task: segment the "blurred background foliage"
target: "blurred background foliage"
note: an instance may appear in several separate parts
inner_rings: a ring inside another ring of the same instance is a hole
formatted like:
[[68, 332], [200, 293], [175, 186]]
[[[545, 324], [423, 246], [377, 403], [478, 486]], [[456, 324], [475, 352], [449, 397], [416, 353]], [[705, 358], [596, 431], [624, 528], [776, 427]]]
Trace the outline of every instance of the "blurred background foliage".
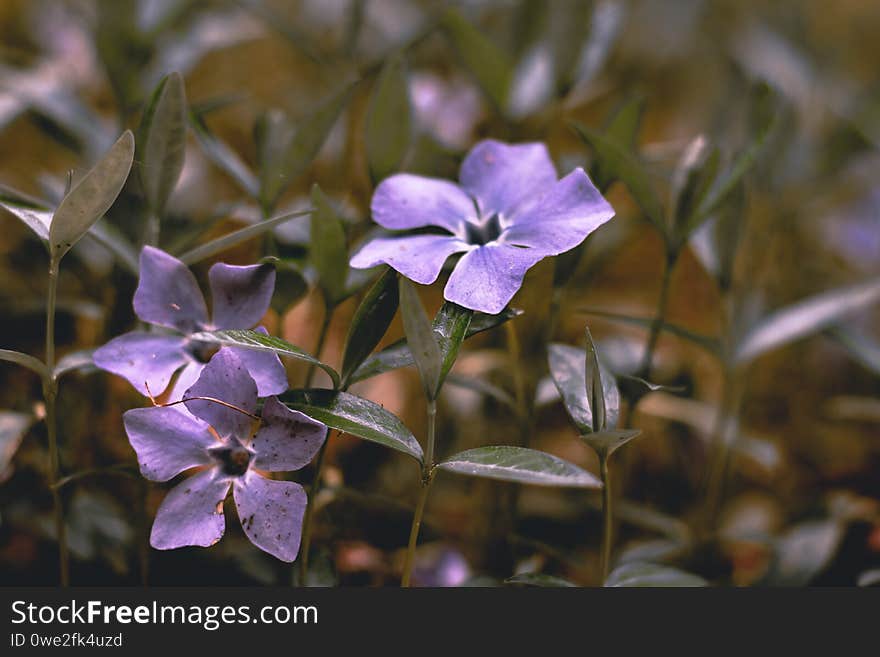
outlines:
[[[753, 166], [672, 261], [665, 321], [700, 336], [736, 336], [773, 311], [812, 295], [880, 278], [880, 90], [877, 79], [880, 4], [869, 0], [763, 2], [735, 0], [527, 0], [440, 2], [412, 0], [3, 0], [0, 11], [0, 197], [14, 189], [56, 204], [71, 170], [85, 171], [125, 128], [138, 129], [145, 104], [165, 74], [183, 74], [190, 115], [185, 165], [163, 215], [160, 244], [173, 253], [274, 215], [311, 206], [310, 189], [317, 181], [354, 248], [370, 230], [369, 199], [377, 180], [397, 170], [454, 178], [462, 155], [479, 138], [546, 141], [561, 173], [583, 165], [606, 190], [618, 216], [589, 239], [582, 256], [536, 266], [512, 305], [525, 313], [509, 324], [468, 341], [440, 401], [439, 456], [482, 444], [515, 444], [521, 437], [509, 404], [517, 393], [518, 370], [532, 377], [538, 398], [530, 444], [596, 471], [595, 456], [578, 438], [546, 376], [545, 339], [580, 345], [587, 321], [604, 359], [618, 373], [639, 373], [672, 388], [639, 398], [628, 420], [644, 434], [616, 457], [619, 521], [615, 560], [671, 563], [719, 583], [742, 585], [866, 584], [880, 579], [880, 317], [875, 296], [735, 370], [738, 403], [725, 407], [727, 367], [683, 332], [659, 331], [652, 363], [642, 365], [673, 239], [665, 239], [715, 148], [723, 172], [757, 141]], [[65, 497], [75, 584], [135, 583], [176, 584], [286, 583], [291, 571], [249, 545], [233, 521], [223, 542], [208, 550], [151, 551], [143, 538], [164, 491], [139, 479], [122, 427], [122, 411], [145, 403], [122, 379], [85, 370], [64, 379], [59, 401]], [[423, 584], [494, 584], [518, 573], [543, 572], [581, 583], [596, 582], [600, 524], [598, 495], [439, 477], [428, 509], [414, 579]], [[418, 478], [406, 457], [341, 435], [331, 441], [315, 529], [315, 583], [362, 585], [392, 584], [399, 574]], [[5, 363], [0, 373], [0, 577], [3, 584], [56, 582], [51, 499], [45, 488], [46, 442], [37, 376]], [[94, 347], [135, 325], [130, 302], [137, 280], [125, 262], [94, 239], [84, 239], [66, 261], [60, 284], [57, 348], [62, 355]], [[314, 353], [326, 310], [320, 280], [308, 257], [310, 221], [297, 218], [196, 266], [202, 283], [212, 260], [246, 264], [273, 255], [280, 274], [268, 330]], [[42, 354], [46, 254], [27, 229], [8, 213], [0, 212], [0, 347]], [[412, 367], [358, 383], [352, 390], [398, 414], [418, 437], [424, 434], [424, 403]], [[696, 533], [720, 407], [735, 416], [727, 485], [710, 522], [719, 532], [709, 543]], [[102, 225], [124, 244], [139, 245], [150, 221], [138, 179], [134, 174]], [[366, 279], [350, 275], [320, 354], [337, 369], [346, 332]], [[611, 136], [637, 164], [661, 211], [657, 213], [600, 139]], [[442, 286], [420, 290], [430, 311], [440, 308]], [[305, 367], [288, 362], [291, 385], [303, 385]], [[398, 317], [383, 344], [403, 335]], [[519, 344], [521, 371], [510, 357], [510, 344]]]

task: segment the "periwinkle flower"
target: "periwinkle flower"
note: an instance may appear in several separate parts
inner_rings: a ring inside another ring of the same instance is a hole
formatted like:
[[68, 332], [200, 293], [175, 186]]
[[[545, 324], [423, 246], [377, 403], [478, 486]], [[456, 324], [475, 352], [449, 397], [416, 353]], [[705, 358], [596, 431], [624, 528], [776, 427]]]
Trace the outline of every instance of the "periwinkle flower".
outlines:
[[189, 413], [170, 406], [157, 406], [126, 411], [123, 418], [129, 440], [137, 455], [141, 473], [152, 481], [165, 482], [188, 469], [202, 469], [170, 490], [159, 507], [151, 532], [151, 545], [158, 549], [172, 549], [187, 546], [211, 546], [220, 540], [225, 530], [223, 504], [231, 487], [241, 526], [253, 544], [283, 561], [292, 562], [297, 556], [307, 498], [304, 489], [297, 483], [268, 478], [260, 473], [298, 470], [310, 463], [326, 437], [326, 426], [297, 411], [292, 411], [274, 397], [267, 398], [258, 421], [253, 416], [257, 408], [257, 387], [240, 358], [230, 348], [222, 348], [202, 370], [197, 382], [184, 393], [184, 403]]
[[591, 232], [613, 217], [614, 211], [580, 167], [559, 180], [544, 143], [507, 144], [484, 139], [471, 150], [461, 165], [459, 185], [443, 180], [402, 173], [387, 178], [376, 188], [371, 205], [373, 220], [388, 230], [430, 229], [430, 233], [375, 238], [362, 247], [351, 260], [351, 267], [366, 268], [385, 263], [416, 283], [429, 284], [436, 281], [447, 259], [454, 254], [464, 253], [452, 271], [444, 291], [445, 299], [473, 310], [494, 314], [501, 312], [521, 286], [526, 271], [543, 258], [566, 252], [581, 243]]
[[[190, 336], [196, 332], [218, 329], [250, 329], [256, 325], [268, 309], [275, 286], [275, 271], [271, 265], [236, 266], [218, 263], [209, 268], [209, 278], [212, 300], [212, 317], [209, 322], [205, 300], [191, 271], [179, 260], [157, 248], [145, 246], [140, 254], [140, 277], [133, 301], [135, 313], [143, 322], [171, 330], [175, 333], [134, 331], [113, 339], [94, 352], [93, 359], [98, 367], [126, 378], [142, 395], [158, 394], [166, 389], [175, 372], [180, 372], [168, 398], [172, 401], [180, 400], [183, 392], [193, 384], [216, 349], [213, 345], [193, 340]], [[260, 396], [279, 394], [287, 389], [288, 384], [285, 369], [276, 355], [248, 349], [234, 349], [255, 381]], [[266, 334], [265, 327], [256, 327], [257, 331]]]

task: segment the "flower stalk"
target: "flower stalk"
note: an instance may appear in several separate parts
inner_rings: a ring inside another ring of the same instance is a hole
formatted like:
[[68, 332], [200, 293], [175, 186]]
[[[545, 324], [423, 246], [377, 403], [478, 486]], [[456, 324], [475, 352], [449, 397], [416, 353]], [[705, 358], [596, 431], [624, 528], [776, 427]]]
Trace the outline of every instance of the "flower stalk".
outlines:
[[401, 581], [401, 587], [408, 588], [410, 584], [418, 538], [421, 524], [434, 474], [434, 458], [436, 415], [437, 410], [436, 399], [430, 398], [427, 405], [427, 438], [422, 476], [420, 496], [413, 517]]

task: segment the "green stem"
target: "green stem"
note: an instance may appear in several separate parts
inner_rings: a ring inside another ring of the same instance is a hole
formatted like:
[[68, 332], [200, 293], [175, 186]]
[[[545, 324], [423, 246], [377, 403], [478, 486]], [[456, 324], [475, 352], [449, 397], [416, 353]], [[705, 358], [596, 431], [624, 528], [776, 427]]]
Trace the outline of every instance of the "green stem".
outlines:
[[652, 363], [661, 331], [665, 322], [671, 284], [672, 274], [679, 255], [679, 251], [670, 251], [667, 255], [661, 283], [660, 294], [654, 319], [651, 325], [648, 339], [640, 368], [640, 377], [650, 381]]
[[612, 500], [613, 494], [609, 473], [607, 454], [600, 454], [600, 474], [603, 485], [602, 492], [602, 503], [603, 525], [602, 543], [600, 555], [600, 561], [601, 583], [603, 585], [608, 576], [610, 564], [613, 538]]
[[420, 495], [413, 517], [401, 582], [401, 587], [405, 588], [409, 587], [414, 563], [415, 552], [417, 545], [419, 532], [434, 472], [434, 454], [436, 415], [436, 399], [429, 399], [427, 411], [428, 424], [427, 431], [427, 441], [426, 445]]
[[50, 376], [44, 383], [44, 395], [46, 410], [45, 418], [47, 429], [49, 453], [49, 483], [53, 501], [53, 514], [59, 549], [59, 564], [60, 582], [62, 586], [68, 586], [70, 582], [69, 573], [69, 560], [63, 508], [60, 491], [56, 485], [59, 479], [60, 463], [57, 434], [57, 416], [56, 411], [57, 383], [51, 375], [55, 368], [55, 317], [59, 264], [56, 258], [51, 258], [49, 269], [49, 281], [46, 308], [46, 322], [45, 339], [46, 367]]

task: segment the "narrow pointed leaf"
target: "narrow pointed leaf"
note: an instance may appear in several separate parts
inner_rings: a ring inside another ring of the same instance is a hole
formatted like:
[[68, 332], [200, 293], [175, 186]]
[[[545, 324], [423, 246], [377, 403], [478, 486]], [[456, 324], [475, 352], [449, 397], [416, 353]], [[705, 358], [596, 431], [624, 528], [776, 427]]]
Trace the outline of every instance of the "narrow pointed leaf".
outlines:
[[880, 278], [854, 285], [829, 291], [812, 297], [771, 314], [759, 322], [742, 340], [735, 351], [734, 362], [738, 364], [744, 364], [767, 352], [822, 330], [835, 323], [842, 317], [848, 314], [875, 304], [880, 298]]
[[652, 186], [647, 170], [632, 151], [611, 137], [604, 135], [575, 122], [574, 128], [583, 141], [594, 151], [595, 156], [601, 163], [602, 170], [611, 178], [620, 180], [628, 189], [649, 220], [660, 230], [664, 232], [663, 208]]
[[367, 158], [371, 175], [374, 181], [378, 181], [397, 171], [409, 147], [412, 131], [411, 112], [406, 67], [401, 56], [389, 58], [382, 69], [372, 93], [367, 113], [365, 138]]
[[[712, 337], [699, 334], [672, 323], [664, 322], [661, 326], [661, 330], [688, 341], [700, 347], [716, 357], [720, 357], [721, 347], [719, 341]], [[591, 308], [581, 308], [578, 312], [650, 330], [655, 319], [637, 317]]]
[[399, 300], [399, 291], [396, 272], [388, 267], [386, 271], [370, 289], [357, 309], [352, 320], [345, 345], [341, 372], [343, 388], [347, 385], [349, 378], [372, 352], [385, 334], [397, 311]]
[[37, 199], [16, 190], [0, 185], [0, 206], [20, 220], [44, 242], [48, 245], [49, 232], [53, 211], [48, 205]]
[[0, 360], [14, 363], [25, 367], [32, 370], [44, 380], [49, 377], [49, 373], [44, 363], [31, 355], [12, 350], [0, 349]]
[[554, 576], [541, 573], [523, 573], [509, 578], [505, 580], [506, 584], [522, 586], [541, 587], [575, 587], [575, 584], [565, 579]]
[[593, 432], [602, 432], [606, 427], [606, 404], [601, 372], [595, 347], [588, 327], [586, 331], [585, 376], [585, 391], [591, 412]]
[[88, 231], [91, 226], [107, 212], [119, 194], [128, 176], [134, 156], [134, 137], [130, 131], [126, 131], [97, 164], [70, 191], [64, 198], [54, 213], [49, 231], [49, 246], [53, 259], [58, 260]]
[[501, 108], [505, 107], [512, 78], [513, 67], [506, 54], [501, 50], [473, 25], [464, 18], [457, 9], [449, 8], [442, 17], [442, 24], [444, 31], [465, 67], [468, 69], [496, 107]]
[[329, 306], [335, 305], [345, 297], [348, 266], [345, 231], [338, 215], [318, 185], [312, 186], [311, 199], [314, 210], [311, 215], [311, 227], [309, 247], [310, 260], [318, 273], [318, 280]]
[[193, 264], [229, 249], [241, 243], [263, 234], [281, 224], [296, 218], [309, 215], [313, 211], [310, 209], [288, 213], [274, 217], [232, 232], [192, 249], [178, 256], [181, 261], [188, 265]]
[[196, 333], [191, 336], [192, 340], [225, 346], [246, 348], [294, 358], [314, 365], [320, 368], [329, 375], [335, 386], [339, 386], [339, 375], [334, 369], [298, 347], [278, 337], [267, 335], [251, 330], [239, 330], [235, 329]]
[[231, 178], [252, 198], [257, 199], [260, 194], [260, 185], [256, 176], [240, 157], [224, 142], [212, 133], [201, 115], [191, 112], [189, 117], [191, 126], [204, 154]]
[[[548, 359], [551, 375], [570, 416], [581, 433], [589, 433], [594, 431], [593, 414], [586, 392], [587, 381], [584, 365], [587, 355], [585, 350], [577, 347], [557, 343], [548, 346]], [[613, 374], [599, 362], [605, 404], [606, 426], [615, 427], [619, 414], [619, 393]]]
[[828, 336], [837, 342], [847, 350], [852, 357], [866, 368], [880, 376], [880, 343], [839, 324], [827, 331]]
[[[644, 97], [634, 96], [626, 101], [611, 117], [603, 130], [607, 138], [630, 150], [635, 148], [645, 106]], [[590, 177], [601, 191], [605, 192], [618, 177], [615, 168], [601, 158], [596, 158], [590, 171]]]
[[592, 474], [562, 459], [540, 451], [526, 448], [510, 446], [487, 446], [468, 450], [455, 455], [438, 464], [437, 468], [465, 475], [512, 482], [548, 486], [584, 488], [601, 488], [601, 482]]
[[187, 119], [187, 107], [183, 77], [177, 72], [168, 75], [158, 85], [145, 112], [141, 127], [139, 146], [139, 170], [144, 193], [152, 212], [160, 216], [164, 213], [166, 203], [177, 183], [183, 168], [186, 143]]
[[139, 271], [139, 256], [134, 247], [120, 230], [105, 220], [100, 220], [90, 227], [88, 236], [111, 253], [124, 268], [137, 277]]
[[421, 464], [423, 457], [421, 446], [412, 434], [397, 417], [376, 403], [345, 392], [336, 392], [324, 389], [293, 390], [283, 396], [284, 402], [291, 408], [302, 412], [334, 429], [396, 450], [413, 457]]
[[445, 302], [438, 313], [433, 322], [433, 330], [436, 336], [441, 355], [441, 369], [438, 386], [442, 386], [443, 382], [456, 361], [462, 343], [467, 336], [469, 326], [474, 312], [451, 302]]
[[426, 314], [413, 285], [407, 279], [400, 277], [399, 286], [400, 307], [405, 331], [409, 348], [419, 372], [427, 398], [432, 401], [436, 396], [440, 383], [442, 364], [442, 355], [430, 322]]
[[599, 456], [609, 456], [619, 448], [641, 434], [640, 430], [609, 430], [605, 430], [584, 434], [581, 437]]
[[700, 576], [671, 567], [644, 562], [629, 562], [618, 567], [606, 579], [604, 586], [609, 587], [704, 587], [708, 586], [708, 582]]
[[88, 349], [84, 350], [80, 350], [67, 354], [58, 361], [52, 374], [53, 379], [57, 380], [64, 375], [74, 371], [80, 371], [93, 370], [97, 369], [93, 361], [94, 349]]

